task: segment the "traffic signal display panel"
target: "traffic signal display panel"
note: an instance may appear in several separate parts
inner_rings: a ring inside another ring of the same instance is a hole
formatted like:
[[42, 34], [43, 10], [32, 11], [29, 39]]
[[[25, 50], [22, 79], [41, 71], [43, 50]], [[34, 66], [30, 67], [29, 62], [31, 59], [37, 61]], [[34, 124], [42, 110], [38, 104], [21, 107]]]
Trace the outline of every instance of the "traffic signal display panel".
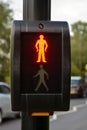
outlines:
[[[22, 32], [21, 35], [21, 93], [42, 93], [61, 93], [61, 75], [62, 77], [61, 71], [62, 73], [61, 69], [62, 59], [61, 61], [62, 55], [62, 34], [60, 33], [40, 33], [42, 32], [36, 33], [26, 32]], [[41, 37], [42, 35], [42, 39]]]

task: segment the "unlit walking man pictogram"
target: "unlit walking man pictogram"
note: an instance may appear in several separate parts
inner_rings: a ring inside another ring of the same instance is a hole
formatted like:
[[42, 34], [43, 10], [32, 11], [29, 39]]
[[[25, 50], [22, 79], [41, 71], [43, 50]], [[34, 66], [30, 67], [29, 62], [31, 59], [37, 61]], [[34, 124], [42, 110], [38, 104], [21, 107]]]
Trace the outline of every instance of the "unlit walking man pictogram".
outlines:
[[35, 89], [35, 91], [39, 91], [38, 90], [40, 87], [42, 83], [46, 89], [47, 92], [48, 90], [48, 89], [47, 85], [45, 81], [45, 74], [48, 80], [48, 73], [43, 69], [43, 65], [40, 65], [40, 69], [36, 75], [32, 77], [36, 78], [34, 77], [39, 77], [39, 80], [37, 85]]

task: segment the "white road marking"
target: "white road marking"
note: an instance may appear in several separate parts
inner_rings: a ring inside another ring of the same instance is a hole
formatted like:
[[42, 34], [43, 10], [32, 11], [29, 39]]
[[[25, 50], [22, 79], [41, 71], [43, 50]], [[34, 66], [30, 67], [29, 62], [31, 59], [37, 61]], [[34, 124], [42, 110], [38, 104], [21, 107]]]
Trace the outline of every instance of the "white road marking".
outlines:
[[86, 103], [74, 106], [73, 107], [70, 111], [65, 112], [61, 112], [57, 113], [59, 112], [55, 113], [54, 114], [50, 119], [51, 122], [57, 120], [58, 118], [58, 116], [68, 114], [75, 112], [80, 108], [82, 108], [86, 106], [87, 106], [87, 101], [84, 102]]

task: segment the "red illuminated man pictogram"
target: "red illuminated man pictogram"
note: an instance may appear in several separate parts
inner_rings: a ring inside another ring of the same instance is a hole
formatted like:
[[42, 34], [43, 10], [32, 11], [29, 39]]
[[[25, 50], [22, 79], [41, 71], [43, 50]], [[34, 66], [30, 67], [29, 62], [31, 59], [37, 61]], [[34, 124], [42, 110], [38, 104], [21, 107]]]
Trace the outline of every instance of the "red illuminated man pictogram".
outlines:
[[40, 35], [39, 37], [39, 41], [38, 39], [35, 45], [36, 49], [38, 53], [38, 58], [36, 62], [47, 62], [45, 56], [45, 52], [47, 51], [48, 45], [46, 41], [45, 39], [44, 41], [44, 35]]

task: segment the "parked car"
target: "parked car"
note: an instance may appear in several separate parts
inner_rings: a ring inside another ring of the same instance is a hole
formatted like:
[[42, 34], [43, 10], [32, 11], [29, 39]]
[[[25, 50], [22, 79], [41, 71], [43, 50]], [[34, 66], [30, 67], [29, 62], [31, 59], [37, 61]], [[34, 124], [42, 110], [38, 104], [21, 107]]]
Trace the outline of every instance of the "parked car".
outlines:
[[11, 100], [10, 93], [10, 89], [9, 85], [3, 82], [0, 82], [0, 125], [2, 123], [2, 119], [8, 117], [12, 116], [13, 115], [17, 116], [15, 115], [20, 116], [20, 113], [19, 112], [15, 113], [11, 111]]
[[71, 88], [70, 92], [71, 96], [74, 95], [78, 97], [83, 97], [87, 95], [87, 86], [81, 76], [71, 76]]

